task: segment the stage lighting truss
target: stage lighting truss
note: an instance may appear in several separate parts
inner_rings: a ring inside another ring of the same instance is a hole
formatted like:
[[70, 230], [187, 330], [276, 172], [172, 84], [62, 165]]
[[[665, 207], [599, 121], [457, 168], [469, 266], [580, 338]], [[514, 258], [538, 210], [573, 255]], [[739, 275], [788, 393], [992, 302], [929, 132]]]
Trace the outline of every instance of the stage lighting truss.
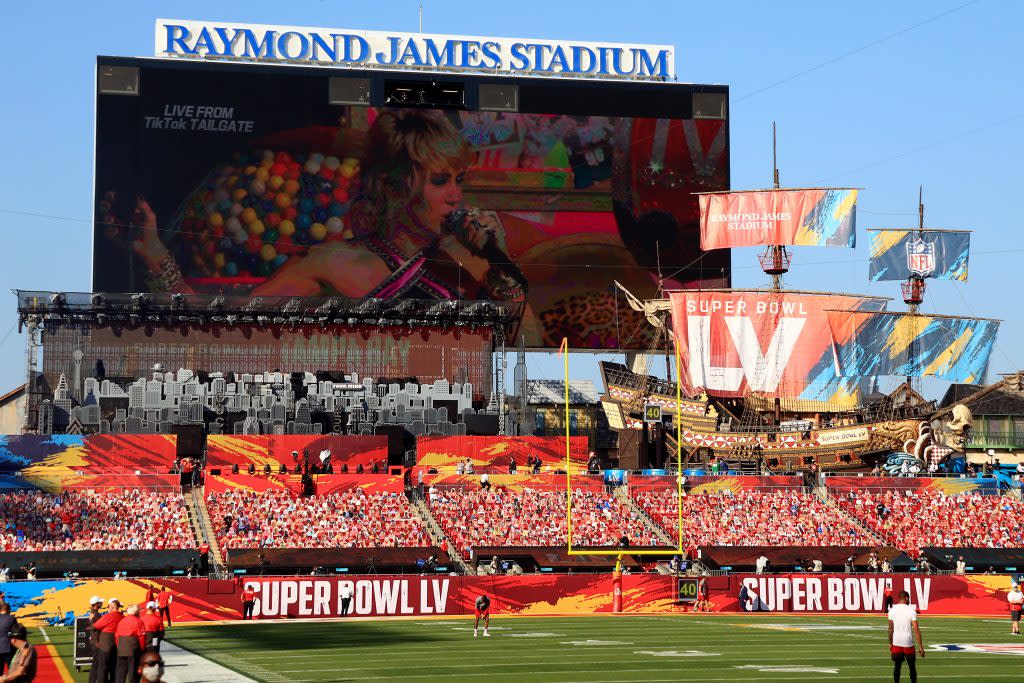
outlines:
[[96, 326], [164, 327], [173, 328], [220, 326], [230, 328], [254, 326], [260, 329], [277, 327], [294, 331], [302, 327], [314, 327], [324, 331], [340, 326], [350, 328], [368, 326], [384, 329], [396, 328], [409, 331], [419, 328], [449, 329], [456, 328], [490, 328], [510, 333], [521, 317], [522, 303], [486, 301], [395, 299], [349, 299], [341, 297], [251, 297], [219, 294], [215, 295], [144, 293], [84, 293], [17, 290], [19, 327], [31, 320], [55, 325], [65, 323], [87, 323]]

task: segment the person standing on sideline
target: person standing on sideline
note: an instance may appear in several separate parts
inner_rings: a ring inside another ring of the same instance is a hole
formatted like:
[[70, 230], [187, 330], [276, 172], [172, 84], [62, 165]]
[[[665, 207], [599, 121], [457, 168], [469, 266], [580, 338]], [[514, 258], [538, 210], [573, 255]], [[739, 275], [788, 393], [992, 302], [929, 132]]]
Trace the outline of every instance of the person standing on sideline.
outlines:
[[966, 572], [966, 564], [964, 560], [963, 556], [959, 556], [955, 566], [955, 573], [958, 575], [964, 575]]
[[893, 676], [894, 683], [899, 683], [903, 661], [907, 662], [911, 683], [917, 683], [916, 659], [914, 645], [916, 639], [918, 651], [921, 657], [925, 657], [922, 636], [918, 625], [916, 609], [909, 604], [910, 597], [908, 592], [902, 590], [898, 596], [898, 602], [888, 612], [889, 639], [891, 658], [894, 663]]
[[170, 607], [173, 601], [173, 597], [166, 586], [162, 586], [160, 591], [157, 596], [157, 601], [159, 613], [162, 619], [165, 619], [167, 627], [171, 627], [172, 623]]
[[10, 614], [10, 605], [3, 601], [0, 605], [0, 673], [4, 673], [10, 670], [11, 666], [11, 661], [14, 654], [12, 645], [8, 636], [8, 632], [18, 621]]
[[156, 601], [151, 601], [146, 604], [146, 613], [140, 617], [146, 637], [147, 647], [156, 648], [159, 652], [159, 648], [164, 636], [164, 629], [163, 620], [158, 613], [158, 607]]
[[[94, 662], [97, 652], [99, 631], [95, 626], [96, 622], [103, 616], [102, 611], [102, 606], [103, 600], [98, 596], [92, 596], [89, 602], [90, 606], [88, 616], [89, 620], [87, 642], [90, 654]], [[89, 683], [96, 683], [94, 674], [95, 666], [90, 667]]]
[[885, 587], [883, 593], [883, 611], [887, 613], [890, 608], [894, 605], [892, 581], [890, 578], [885, 581]]
[[343, 581], [340, 589], [341, 607], [341, 616], [348, 616], [352, 599], [352, 588], [350, 583]]
[[118, 623], [115, 634], [117, 661], [114, 683], [137, 683], [138, 659], [142, 649], [146, 648], [146, 635], [143, 624], [138, 615], [139, 611], [138, 605], [131, 605], [126, 608], [124, 617]]
[[138, 673], [142, 680], [148, 683], [163, 683], [163, 677], [165, 665], [157, 648], [152, 647], [148, 647], [141, 653]]
[[8, 582], [10, 574], [10, 569], [6, 563], [0, 563], [0, 582]]
[[251, 586], [246, 585], [241, 592], [242, 608], [242, 620], [252, 620], [256, 595]]
[[117, 599], [110, 599], [108, 603], [108, 611], [93, 624], [93, 628], [97, 633], [97, 643], [90, 672], [90, 683], [108, 683], [113, 680], [116, 663], [115, 634], [117, 627], [123, 616], [120, 611], [121, 605]]
[[484, 595], [479, 595], [475, 602], [475, 614], [474, 637], [478, 637], [478, 627], [482, 617], [484, 621], [484, 630], [483, 635], [489, 638], [489, 613], [490, 601], [488, 597]]
[[37, 669], [37, 656], [33, 647], [28, 643], [26, 626], [16, 623], [7, 634], [11, 644], [16, 651], [7, 674], [0, 676], [0, 683], [30, 683], [35, 680]]
[[1017, 584], [1013, 584], [1007, 597], [1009, 605], [1011, 624], [1011, 635], [1021, 636], [1019, 625], [1024, 605], [1024, 592], [1021, 591], [1021, 587]]

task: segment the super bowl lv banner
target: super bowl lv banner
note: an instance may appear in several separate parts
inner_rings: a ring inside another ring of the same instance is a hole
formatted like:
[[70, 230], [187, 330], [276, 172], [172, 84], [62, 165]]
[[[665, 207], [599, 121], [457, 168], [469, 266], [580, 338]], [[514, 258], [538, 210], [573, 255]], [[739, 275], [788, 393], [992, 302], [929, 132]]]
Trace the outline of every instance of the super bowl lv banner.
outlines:
[[751, 393], [850, 404], [857, 398], [856, 381], [836, 379], [826, 311], [837, 308], [848, 310], [882, 310], [885, 299], [844, 295], [787, 292], [741, 291], [715, 292], [671, 291], [673, 329], [679, 344], [683, 369], [681, 380], [689, 393], [701, 389], [718, 396], [745, 396]]
[[700, 195], [701, 248], [707, 250], [746, 246], [769, 245], [827, 246], [855, 247], [855, 208], [858, 191], [851, 189], [813, 189], [809, 190], [767, 190], [704, 194]]
[[903, 280], [912, 277], [967, 281], [968, 270], [970, 231], [872, 229], [870, 233], [870, 277], [871, 281], [890, 280]]
[[834, 343], [837, 374], [846, 377], [881, 375], [911, 376], [916, 377], [932, 376], [951, 382], [977, 384], [984, 380], [999, 325], [998, 320], [890, 313], [836, 310], [828, 312], [828, 324]]

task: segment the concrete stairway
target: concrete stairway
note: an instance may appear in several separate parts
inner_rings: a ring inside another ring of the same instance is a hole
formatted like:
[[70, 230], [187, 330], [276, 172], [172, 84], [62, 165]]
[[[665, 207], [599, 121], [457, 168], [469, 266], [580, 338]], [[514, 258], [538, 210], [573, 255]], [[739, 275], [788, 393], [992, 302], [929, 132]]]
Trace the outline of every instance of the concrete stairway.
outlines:
[[854, 516], [849, 514], [840, 507], [829, 492], [826, 486], [820, 485], [813, 488], [813, 494], [826, 505], [833, 509], [843, 517], [849, 520], [864, 534], [878, 545], [887, 545], [883, 539]]
[[635, 502], [629, 494], [627, 486], [619, 486], [614, 489], [614, 497], [621, 502], [638, 516], [648, 529], [663, 543], [669, 547], [677, 547], [678, 543], [678, 539], [673, 539]]
[[210, 565], [211, 571], [221, 571], [225, 565], [201, 490], [194, 488], [185, 493], [185, 501], [193, 531], [198, 543], [206, 542], [210, 548]]
[[423, 522], [434, 544], [440, 548], [443, 544], [448, 550], [448, 554], [461, 568], [464, 573], [471, 574], [473, 569], [456, 547], [452, 539], [448, 537], [430, 511], [428, 505], [423, 497], [415, 487], [406, 488], [406, 494], [413, 507]]

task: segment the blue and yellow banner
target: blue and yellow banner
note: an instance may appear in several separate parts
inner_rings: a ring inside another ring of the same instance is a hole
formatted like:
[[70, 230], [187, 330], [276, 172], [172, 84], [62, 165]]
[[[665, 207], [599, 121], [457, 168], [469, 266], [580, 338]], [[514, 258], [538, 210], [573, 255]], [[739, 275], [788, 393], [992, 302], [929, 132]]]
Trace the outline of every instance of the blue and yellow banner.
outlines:
[[870, 233], [870, 281], [903, 280], [913, 277], [967, 281], [969, 252], [970, 231], [872, 229]]
[[984, 381], [999, 325], [996, 320], [881, 312], [829, 311], [828, 322], [833, 341], [837, 374], [846, 377], [887, 375], [921, 377], [930, 376], [952, 382], [975, 384]]

